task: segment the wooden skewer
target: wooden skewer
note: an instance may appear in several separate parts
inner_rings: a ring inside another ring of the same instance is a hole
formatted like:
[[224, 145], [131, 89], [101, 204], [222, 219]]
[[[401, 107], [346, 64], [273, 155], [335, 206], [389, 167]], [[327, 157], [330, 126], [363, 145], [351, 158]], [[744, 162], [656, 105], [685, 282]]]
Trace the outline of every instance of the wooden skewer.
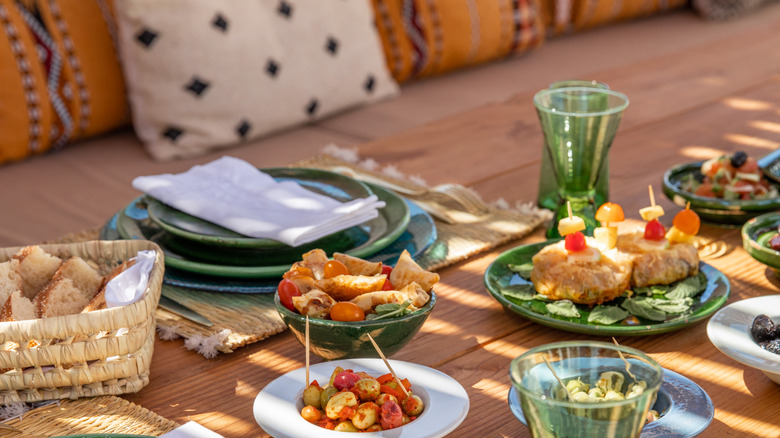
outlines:
[[309, 378], [310, 378], [310, 346], [309, 323], [309, 318], [307, 314], [306, 318], [305, 333], [305, 345], [306, 351], [305, 358], [306, 366], [305, 375], [306, 383], [306, 387], [308, 387], [310, 382]]
[[648, 185], [649, 195], [651, 203], [651, 206], [655, 206], [656, 204], [653, 191], [652, 189], [652, 185]]
[[569, 219], [572, 219], [573, 217], [572, 208], [570, 202], [571, 201], [567, 201], [567, 206]]
[[690, 202], [689, 200], [686, 204], [686, 208], [684, 209], [689, 210], [690, 208]]
[[403, 384], [394, 371], [386, 358], [377, 344], [369, 333], [366, 333], [369, 339], [389, 370], [391, 374], [407, 398], [409, 395]]
[[566, 386], [556, 373], [551, 365], [545, 356], [542, 356], [543, 360], [550, 370], [555, 378], [563, 388], [569, 400], [570, 401], [574, 402], [574, 400], [571, 394]]
[[[617, 350], [618, 353], [621, 359], [625, 362], [626, 366], [626, 370], [630, 377], [635, 381], [637, 380], [635, 375], [632, 374], [630, 370], [630, 363], [626, 360], [624, 356], [620, 350]], [[617, 347], [620, 347], [619, 343], [618, 343], [614, 337], [612, 337], [612, 339], [614, 343]]]

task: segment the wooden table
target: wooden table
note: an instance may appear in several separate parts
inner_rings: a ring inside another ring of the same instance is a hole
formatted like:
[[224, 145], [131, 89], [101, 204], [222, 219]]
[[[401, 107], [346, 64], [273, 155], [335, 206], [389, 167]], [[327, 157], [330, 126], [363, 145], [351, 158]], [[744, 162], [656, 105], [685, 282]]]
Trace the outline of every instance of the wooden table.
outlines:
[[[653, 184], [660, 204], [668, 211], [661, 221], [668, 227], [678, 209], [660, 195], [662, 173], [674, 164], [708, 158], [724, 151], [743, 150], [756, 157], [780, 146], [780, 51], [780, 33], [760, 27], [735, 38], [600, 72], [593, 77], [628, 95], [631, 100], [611, 151], [611, 200], [621, 203], [628, 216], [638, 217], [637, 210], [647, 204], [647, 184]], [[512, 416], [507, 403], [509, 361], [532, 347], [560, 340], [585, 340], [593, 337], [551, 329], [507, 313], [485, 291], [481, 275], [498, 254], [517, 245], [543, 240], [539, 233], [439, 271], [442, 277], [435, 310], [413, 342], [392, 358], [434, 367], [457, 379], [468, 391], [471, 403], [470, 415], [452, 436], [469, 437], [478, 435], [528, 437], [529, 431]], [[474, 187], [486, 199], [535, 201], [542, 139], [529, 92], [418, 128], [360, 146], [360, 153], [383, 163], [394, 163], [404, 173], [424, 175], [429, 183], [455, 182]], [[288, 331], [275, 337], [210, 360], [182, 348], [181, 342], [157, 342], [150, 385], [139, 393], [125, 397], [177, 422], [193, 419], [227, 437], [264, 435], [251, 415], [253, 398], [270, 380], [304, 365], [304, 350]], [[706, 322], [664, 335], [618, 338], [619, 343], [643, 350], [667, 368], [687, 376], [704, 388], [715, 404], [715, 419], [702, 436], [780, 436], [780, 388], [757, 370], [743, 366], [718, 351], [706, 337]], [[731, 281], [732, 293], [729, 303], [755, 296], [779, 293], [771, 273], [742, 250], [739, 230], [704, 226], [700, 234], [713, 242], [702, 250], [707, 262], [724, 272]]]

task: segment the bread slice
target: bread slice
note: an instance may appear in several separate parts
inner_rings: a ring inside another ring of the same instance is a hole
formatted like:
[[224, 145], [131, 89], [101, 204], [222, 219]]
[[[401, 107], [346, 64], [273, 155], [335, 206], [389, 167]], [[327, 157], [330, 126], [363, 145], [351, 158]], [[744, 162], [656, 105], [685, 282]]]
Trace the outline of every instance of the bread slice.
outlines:
[[70, 278], [61, 278], [50, 283], [40, 292], [35, 297], [33, 301], [37, 315], [41, 318], [61, 316], [66, 315], [80, 313], [89, 302], [89, 299], [78, 289]]
[[23, 248], [12, 257], [20, 261], [19, 271], [23, 279], [23, 284], [22, 293], [29, 299], [33, 299], [50, 281], [52, 277], [62, 263], [61, 259], [45, 252], [37, 245]]
[[12, 259], [7, 261], [0, 263], [0, 303], [5, 303], [13, 291], [22, 290], [23, 286], [23, 281], [19, 269], [19, 261], [15, 259]]
[[53, 282], [63, 278], [67, 278], [71, 279], [73, 283], [84, 295], [87, 300], [91, 300], [97, 293], [102, 284], [103, 280], [102, 276], [91, 266], [86, 261], [79, 257], [71, 257], [60, 266], [53, 276], [51, 281]]
[[18, 321], [36, 319], [37, 317], [33, 303], [22, 294], [20, 290], [14, 290], [9, 296], [0, 310], [0, 321]]
[[104, 277], [97, 293], [89, 302], [82, 312], [88, 312], [107, 308], [107, 303], [105, 297], [106, 286], [111, 280], [130, 267], [134, 265], [136, 260], [127, 260], [112, 270], [109, 274]]

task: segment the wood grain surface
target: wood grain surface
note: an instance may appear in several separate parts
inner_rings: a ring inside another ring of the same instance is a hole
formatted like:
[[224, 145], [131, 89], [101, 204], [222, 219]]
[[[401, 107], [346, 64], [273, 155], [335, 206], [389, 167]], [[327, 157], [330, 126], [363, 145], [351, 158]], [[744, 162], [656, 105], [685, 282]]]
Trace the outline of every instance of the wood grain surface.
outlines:
[[[655, 186], [657, 200], [668, 212], [661, 220], [668, 228], [678, 208], [661, 195], [662, 173], [675, 164], [709, 158], [724, 152], [743, 150], [758, 157], [780, 146], [780, 31], [780, 18], [761, 20], [724, 39], [713, 37], [628, 64], [620, 64], [591, 75], [628, 95], [631, 101], [611, 151], [611, 200], [621, 203], [628, 216], [638, 217], [637, 210], [647, 204], [647, 184]], [[508, 365], [513, 358], [535, 346], [562, 340], [582, 340], [594, 337], [550, 329], [506, 312], [484, 291], [483, 272], [499, 253], [515, 246], [543, 240], [539, 230], [531, 236], [440, 271], [442, 282], [436, 287], [439, 300], [431, 316], [414, 341], [392, 357], [437, 368], [458, 380], [470, 394], [471, 407], [468, 419], [450, 436], [457, 437], [490, 436], [529, 437], [528, 430], [511, 415], [506, 399], [509, 388]], [[511, 202], [536, 200], [542, 136], [532, 102], [533, 93], [523, 93], [359, 146], [360, 154], [394, 166], [407, 174], [424, 176], [429, 183], [456, 182], [473, 187], [487, 200], [502, 198]], [[157, 341], [150, 386], [126, 398], [175, 421], [194, 420], [228, 437], [264, 436], [252, 417], [252, 402], [259, 391], [274, 378], [304, 365], [304, 350], [289, 332], [210, 360], [183, 348], [181, 341]], [[675, 332], [654, 336], [618, 338], [619, 343], [643, 350], [667, 368], [693, 379], [712, 397], [716, 418], [701, 437], [780, 437], [780, 388], [757, 370], [743, 366], [719, 352], [706, 337], [706, 321]], [[703, 225], [700, 235], [710, 242], [702, 252], [703, 258], [728, 276], [733, 291], [729, 303], [751, 297], [779, 293], [774, 275], [744, 252], [738, 230]]]

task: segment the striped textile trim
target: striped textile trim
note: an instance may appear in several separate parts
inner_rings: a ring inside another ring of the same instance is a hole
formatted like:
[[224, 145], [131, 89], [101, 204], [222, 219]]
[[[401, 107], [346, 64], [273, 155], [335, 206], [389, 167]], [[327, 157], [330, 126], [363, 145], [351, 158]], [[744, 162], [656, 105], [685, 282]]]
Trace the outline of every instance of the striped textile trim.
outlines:
[[121, 63], [121, 58], [119, 55], [118, 30], [116, 26], [115, 21], [112, 15], [109, 7], [106, 0], [97, 0], [97, 4], [101, 12], [101, 15], [111, 38], [112, 44], [114, 48], [114, 52], [117, 60]]
[[514, 0], [512, 5], [514, 9], [513, 13], [515, 34], [511, 49], [508, 55], [510, 56], [519, 51], [522, 51], [528, 47], [540, 42], [540, 36], [531, 18], [537, 15], [537, 11], [534, 11], [534, 4], [528, 0]]
[[481, 41], [480, 33], [481, 29], [480, 28], [481, 24], [477, 5], [475, 4], [475, 0], [466, 0], [467, 7], [469, 12], [471, 26], [471, 46], [467, 57], [466, 62], [472, 62], [476, 57], [479, 52]]
[[[36, 18], [27, 9], [20, 7], [19, 11], [28, 26], [35, 36], [39, 44], [44, 45], [48, 51], [50, 58], [50, 66], [47, 73], [47, 87], [49, 98], [55, 113], [59, 119], [63, 129], [58, 138], [52, 142], [52, 149], [59, 149], [63, 147], [70, 138], [73, 130], [73, 121], [66, 104], [62, 100], [59, 94], [59, 86], [61, 77], [62, 65], [62, 60], [56, 45], [48, 33]], [[52, 123], [52, 137], [56, 136], [56, 125]]]
[[50, 10], [63, 39], [63, 44], [65, 51], [65, 56], [69, 64], [73, 70], [74, 79], [78, 88], [80, 107], [80, 112], [79, 131], [82, 132], [88, 127], [91, 110], [89, 103], [90, 97], [89, 92], [86, 86], [86, 82], [78, 60], [74, 51], [74, 45], [69, 35], [66, 23], [62, 18], [59, 8], [55, 0], [48, 0]]
[[36, 90], [34, 77], [30, 71], [30, 64], [27, 58], [22, 44], [18, 37], [18, 32], [10, 21], [6, 8], [0, 4], [0, 22], [5, 32], [9, 39], [10, 45], [15, 56], [17, 67], [20, 72], [24, 89], [29, 121], [30, 123], [28, 149], [32, 152], [36, 152], [44, 145], [41, 140], [42, 128], [40, 121], [42, 115], [40, 104], [41, 99]]
[[417, 76], [426, 66], [429, 58], [427, 44], [423, 32], [423, 28], [419, 21], [420, 19], [415, 0], [403, 0], [402, 9], [404, 28], [409, 39], [412, 44], [413, 52], [413, 76]]
[[442, 62], [444, 51], [444, 40], [441, 19], [435, 0], [426, 0], [429, 11], [431, 17], [433, 38], [433, 48], [430, 63], [432, 71], [437, 71]]
[[390, 46], [391, 57], [393, 61], [393, 65], [389, 66], [394, 77], [400, 77], [403, 67], [402, 60], [402, 56], [397, 37], [394, 31], [393, 25], [390, 18], [388, 4], [383, 0], [376, 0], [376, 8], [379, 13], [378, 16], [382, 19], [377, 21], [377, 25], [380, 25], [384, 26], [388, 42]]
[[499, 43], [500, 47], [511, 46], [511, 39], [513, 35], [513, 26], [514, 24], [512, 4], [513, 0], [503, 0], [498, 2], [498, 6], [500, 10], [500, 30]]

